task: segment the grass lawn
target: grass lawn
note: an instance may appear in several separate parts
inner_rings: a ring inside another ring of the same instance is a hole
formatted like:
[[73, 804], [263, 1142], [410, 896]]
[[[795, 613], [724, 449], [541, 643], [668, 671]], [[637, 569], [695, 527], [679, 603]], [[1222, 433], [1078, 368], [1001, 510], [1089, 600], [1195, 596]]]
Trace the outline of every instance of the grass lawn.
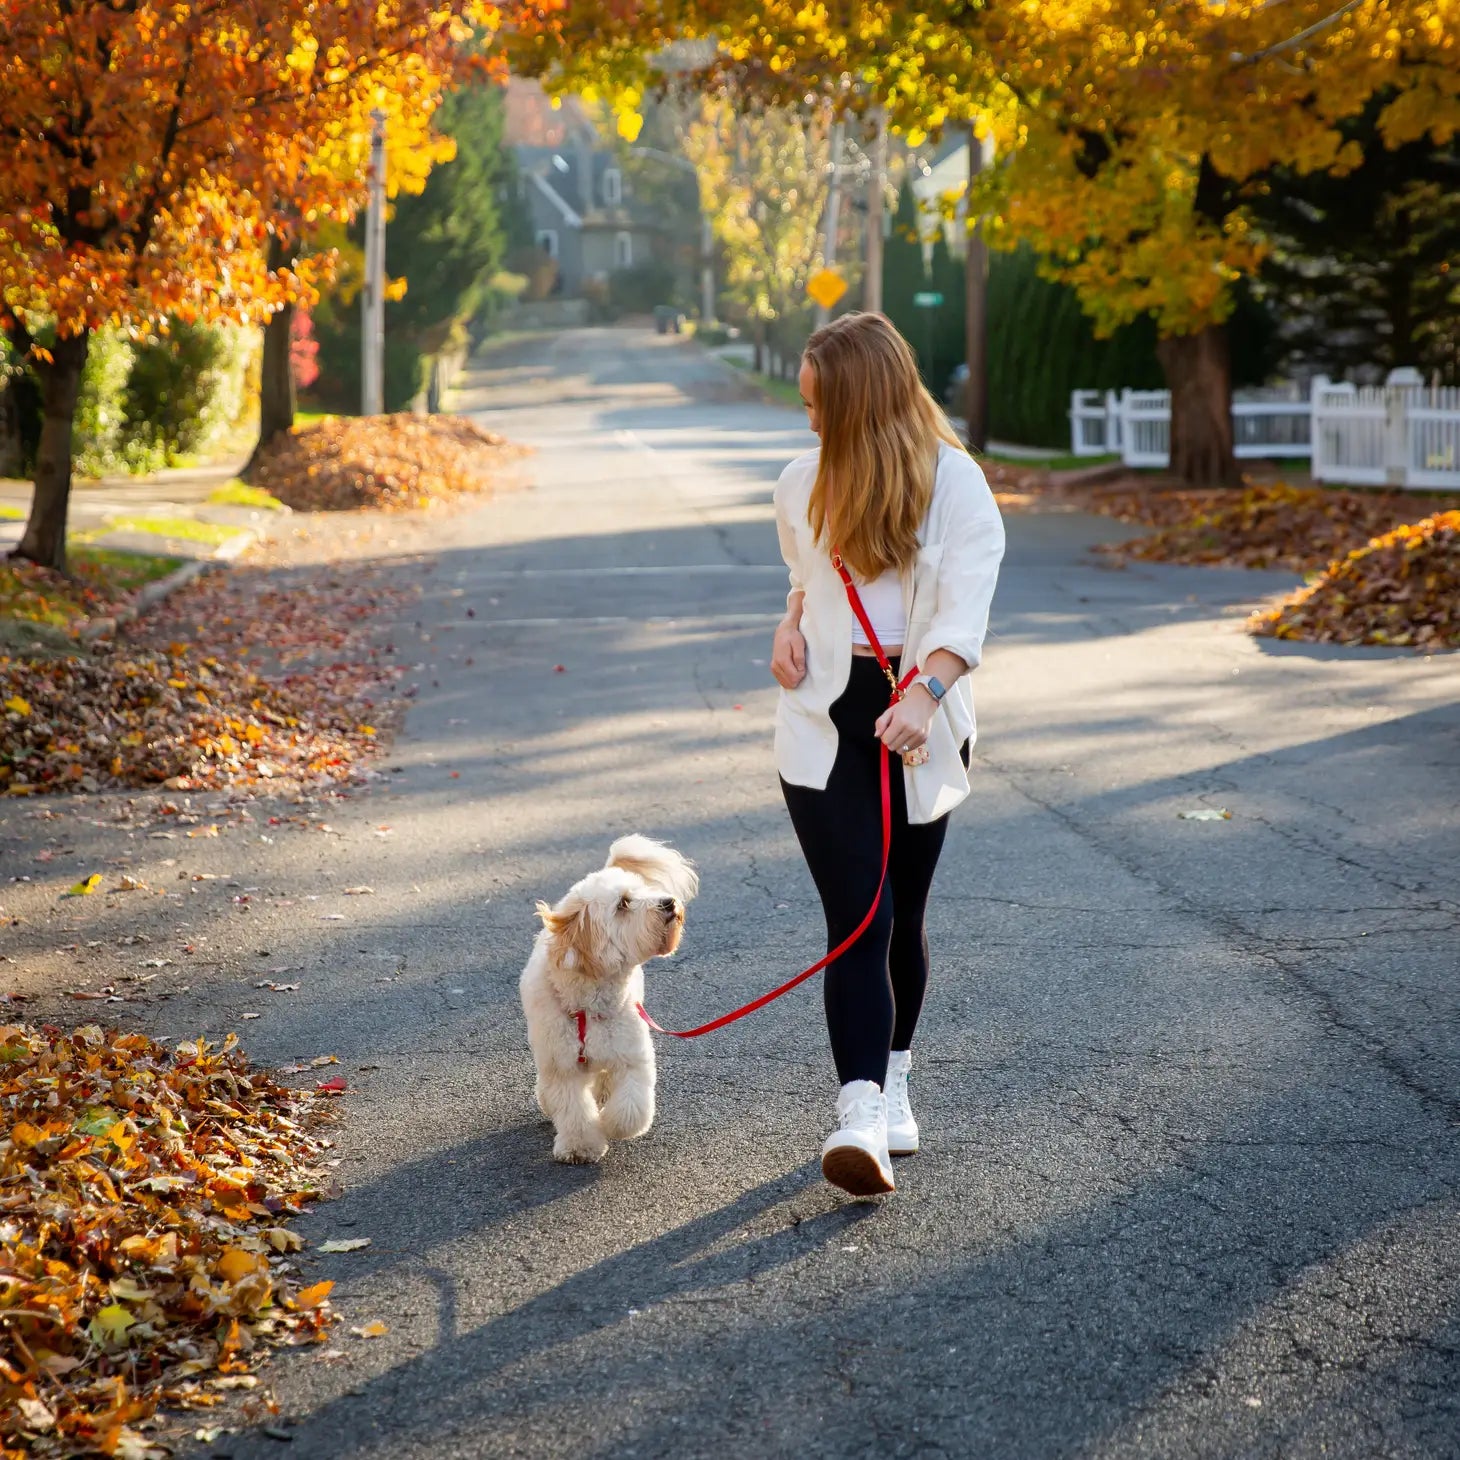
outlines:
[[261, 509], [266, 510], [282, 510], [284, 504], [268, 492], [235, 479], [209, 494], [208, 500], [209, 504]]
[[246, 529], [205, 522], [190, 518], [149, 516], [122, 516], [109, 521], [105, 527], [87, 535], [91, 537], [117, 531], [123, 531], [150, 534], [182, 541], [189, 541], [218, 546], [228, 541]]
[[176, 569], [183, 561], [171, 556], [125, 553], [83, 544], [68, 547], [69, 578], [18, 560], [0, 560], [0, 616], [66, 628]]
[[732, 358], [728, 362], [736, 368], [751, 376], [757, 385], [771, 398], [777, 402], [799, 410], [804, 409], [798, 384], [758, 374], [751, 363]]
[[1028, 457], [1016, 457], [994, 453], [980, 453], [979, 459], [1013, 467], [1020, 467], [1039, 470], [1058, 471], [1071, 470], [1108, 464], [1120, 459], [1119, 455], [1114, 453], [1092, 456], [1077, 456], [1070, 454], [1052, 454], [1048, 456]]

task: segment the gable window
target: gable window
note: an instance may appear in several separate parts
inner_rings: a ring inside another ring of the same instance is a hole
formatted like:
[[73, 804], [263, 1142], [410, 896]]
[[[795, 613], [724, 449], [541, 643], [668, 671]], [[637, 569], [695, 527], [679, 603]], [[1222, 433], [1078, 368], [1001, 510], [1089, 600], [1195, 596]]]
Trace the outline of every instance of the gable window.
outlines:
[[557, 231], [549, 229], [537, 231], [536, 239], [537, 245], [548, 257], [556, 260], [559, 256], [559, 243]]
[[633, 260], [632, 234], [623, 230], [615, 235], [614, 250], [615, 266], [619, 268], [632, 268]]
[[621, 172], [616, 167], [605, 170], [603, 177], [603, 194], [605, 206], [616, 207], [622, 203], [622, 179]]

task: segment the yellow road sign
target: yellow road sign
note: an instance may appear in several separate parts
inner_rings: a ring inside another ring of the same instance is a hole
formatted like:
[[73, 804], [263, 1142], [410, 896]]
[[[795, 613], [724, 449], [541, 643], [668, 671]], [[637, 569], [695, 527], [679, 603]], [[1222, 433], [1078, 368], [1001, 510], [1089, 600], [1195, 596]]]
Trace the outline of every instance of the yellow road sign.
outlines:
[[807, 281], [806, 290], [811, 299], [822, 308], [830, 310], [842, 297], [848, 288], [847, 283], [838, 273], [831, 269], [821, 269]]

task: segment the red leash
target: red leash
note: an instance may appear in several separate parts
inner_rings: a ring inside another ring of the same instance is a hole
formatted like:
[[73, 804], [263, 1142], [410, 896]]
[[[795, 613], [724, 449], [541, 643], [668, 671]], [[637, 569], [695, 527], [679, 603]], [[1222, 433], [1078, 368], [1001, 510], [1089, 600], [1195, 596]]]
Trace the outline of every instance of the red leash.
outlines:
[[[748, 1003], [703, 1025], [683, 1031], [666, 1030], [656, 1023], [640, 1004], [637, 1011], [650, 1028], [660, 1033], [683, 1039], [695, 1038], [733, 1023], [785, 994], [826, 967], [853, 946], [870, 925], [879, 907], [889, 861], [892, 827], [889, 750], [883, 743], [880, 747], [880, 784], [882, 831], [882, 866], [876, 895], [860, 924], [843, 942], [811, 966], [776, 988]], [[899, 680], [880, 644], [849, 573], [839, 553], [833, 552], [832, 562], [843, 581], [852, 608], [891, 687], [891, 704], [899, 701], [918, 672], [916, 665]], [[580, 1013], [580, 1052], [585, 1027]]]

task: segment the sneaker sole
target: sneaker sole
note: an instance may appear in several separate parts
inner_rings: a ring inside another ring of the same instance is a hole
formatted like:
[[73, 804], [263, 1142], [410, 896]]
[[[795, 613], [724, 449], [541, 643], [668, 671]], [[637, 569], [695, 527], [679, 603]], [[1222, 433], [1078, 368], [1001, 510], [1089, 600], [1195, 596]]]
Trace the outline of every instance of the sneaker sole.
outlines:
[[822, 1157], [822, 1173], [827, 1181], [854, 1196], [868, 1196], [892, 1193], [896, 1187], [883, 1173], [876, 1159], [870, 1154], [855, 1147], [843, 1146], [827, 1152]]
[[893, 1157], [905, 1157], [917, 1154], [920, 1148], [917, 1144], [906, 1148], [897, 1148], [889, 1147], [889, 1155]]

